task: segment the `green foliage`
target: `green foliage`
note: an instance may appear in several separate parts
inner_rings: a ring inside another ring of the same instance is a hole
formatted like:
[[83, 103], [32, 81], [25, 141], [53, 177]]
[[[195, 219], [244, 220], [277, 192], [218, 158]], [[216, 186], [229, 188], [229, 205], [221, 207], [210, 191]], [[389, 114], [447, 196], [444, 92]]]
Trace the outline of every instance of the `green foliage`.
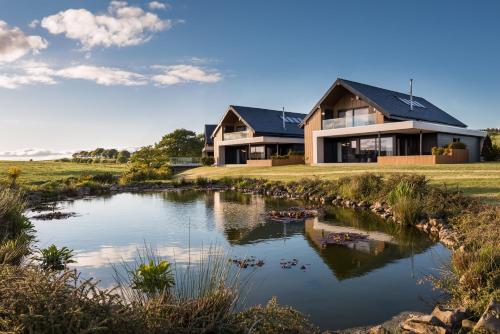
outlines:
[[99, 173], [91, 176], [91, 180], [99, 183], [108, 184], [112, 184], [116, 182], [118, 180], [117, 179], [113, 173], [109, 172], [102, 172], [104, 173]]
[[126, 184], [130, 183], [146, 181], [151, 180], [170, 180], [173, 174], [173, 170], [170, 166], [166, 165], [162, 166], [158, 168], [151, 167], [147, 165], [135, 164], [127, 171], [123, 173], [119, 180], [121, 184]]
[[393, 211], [394, 217], [399, 221], [405, 224], [415, 224], [420, 217], [422, 212], [422, 206], [420, 202], [420, 196], [415, 190], [413, 185], [406, 181], [401, 181], [389, 194], [387, 199]]
[[210, 157], [209, 156], [205, 157], [202, 157], [201, 160], [202, 165], [206, 166], [210, 166], [214, 165], [215, 161], [214, 157]]
[[131, 156], [130, 152], [126, 150], [123, 150], [118, 153], [116, 160], [117, 163], [127, 163], [129, 160]]
[[12, 166], [7, 169], [7, 174], [11, 182], [11, 187], [15, 187], [16, 186], [16, 182], [18, 178], [21, 174], [22, 173], [21, 169], [17, 166]]
[[487, 135], [484, 141], [481, 154], [483, 154], [482, 155], [486, 161], [495, 161], [500, 159], [500, 147], [492, 143], [491, 134]]
[[158, 294], [168, 293], [169, 289], [174, 286], [175, 282], [169, 262], [162, 260], [156, 262], [153, 258], [147, 264], [143, 263], [137, 268], [131, 272], [132, 278], [132, 288], [140, 291], [149, 296], [152, 296]]
[[49, 270], [62, 270], [66, 269], [68, 264], [76, 262], [73, 259], [74, 256], [73, 251], [65, 247], [59, 249], [54, 245], [49, 246], [49, 247], [39, 250], [40, 256], [36, 257], [37, 260], [41, 262], [41, 268]]
[[453, 142], [449, 144], [448, 143], [448, 148], [451, 149], [466, 149], [466, 144], [461, 142]]
[[204, 140], [202, 135], [196, 135], [195, 132], [184, 129], [177, 129], [171, 133], [167, 134], [155, 145], [155, 149], [159, 150], [164, 155], [168, 157], [196, 157], [200, 156], [202, 151]]
[[0, 185], [0, 240], [6, 237], [8, 238], [15, 237], [23, 232], [31, 230], [32, 226], [28, 219], [24, 216], [24, 212], [26, 205], [23, 195], [21, 191]]
[[370, 173], [364, 173], [364, 174], [341, 178], [338, 182], [338, 192], [342, 197], [357, 200], [373, 200], [378, 194], [382, 188], [383, 182], [383, 178], [379, 175], [374, 174]]
[[236, 333], [274, 334], [289, 333], [303, 334], [314, 333], [320, 333], [318, 328], [309, 322], [308, 318], [298, 311], [290, 307], [279, 305], [274, 296], [264, 307], [260, 305], [252, 307], [239, 313], [236, 313], [232, 319], [232, 324], [237, 328]]
[[433, 147], [432, 150], [432, 155], [445, 155], [449, 154], [449, 149], [446, 147]]
[[168, 161], [168, 157], [161, 151], [152, 146], [146, 146], [134, 152], [131, 156], [130, 161], [135, 164], [147, 165], [150, 166], [154, 164], [159, 165], [165, 165]]
[[206, 186], [206, 185], [210, 184], [210, 180], [206, 178], [202, 177], [197, 177], [195, 181], [195, 185], [199, 186], [200, 187]]

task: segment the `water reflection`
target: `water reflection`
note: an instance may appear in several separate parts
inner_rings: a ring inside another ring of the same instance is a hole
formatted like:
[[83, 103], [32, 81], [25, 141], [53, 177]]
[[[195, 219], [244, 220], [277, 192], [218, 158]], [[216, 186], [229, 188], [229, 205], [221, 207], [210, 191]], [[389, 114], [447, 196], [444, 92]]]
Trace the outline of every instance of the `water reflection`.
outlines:
[[[314, 321], [324, 328], [336, 329], [370, 324], [383, 321], [404, 310], [429, 311], [429, 307], [421, 300], [435, 298], [438, 294], [428, 285], [417, 285], [416, 281], [427, 274], [436, 272], [440, 260], [448, 258], [449, 254], [444, 247], [434, 244], [418, 231], [383, 222], [369, 213], [335, 208], [328, 209], [326, 216], [297, 223], [266, 222], [262, 216], [267, 210], [287, 208], [301, 203], [231, 192], [178, 191], [141, 194], [121, 194], [106, 198], [94, 198], [66, 203], [64, 210], [77, 212], [78, 216], [62, 221], [35, 221], [39, 246], [44, 247], [53, 243], [74, 249], [77, 254], [76, 266], [86, 276], [97, 277], [105, 287], [113, 285], [113, 265], [122, 261], [131, 262], [146, 242], [156, 249], [159, 254], [180, 264], [199, 260], [202, 249], [217, 244], [231, 254], [240, 257], [252, 255], [265, 261], [265, 265], [252, 274], [254, 288], [247, 298], [247, 305], [267, 302], [272, 296], [277, 296], [280, 302], [291, 305], [310, 315]], [[321, 246], [320, 237], [331, 232], [354, 232], [368, 234], [368, 239], [348, 246]], [[299, 266], [291, 269], [281, 269], [280, 259], [299, 259]], [[307, 265], [307, 271], [299, 270], [300, 265]]]

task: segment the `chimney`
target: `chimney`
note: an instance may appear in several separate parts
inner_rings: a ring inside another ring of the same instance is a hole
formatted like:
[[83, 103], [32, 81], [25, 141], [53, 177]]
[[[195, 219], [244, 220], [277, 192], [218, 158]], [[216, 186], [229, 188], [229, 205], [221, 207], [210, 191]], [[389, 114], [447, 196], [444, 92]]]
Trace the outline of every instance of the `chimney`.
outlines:
[[282, 107], [282, 113], [283, 129], [286, 130], [285, 114], [285, 109], [286, 108]]
[[410, 111], [413, 111], [413, 91], [412, 93], [413, 87], [413, 79], [410, 79]]

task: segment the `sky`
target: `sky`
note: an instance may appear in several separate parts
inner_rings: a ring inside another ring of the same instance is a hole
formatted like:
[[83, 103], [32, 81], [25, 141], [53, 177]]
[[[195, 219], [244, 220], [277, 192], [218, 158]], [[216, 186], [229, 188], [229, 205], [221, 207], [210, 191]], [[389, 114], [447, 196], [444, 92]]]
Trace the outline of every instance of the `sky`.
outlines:
[[291, 0], [215, 1], [180, 0], [176, 1], [32, 0], [0, 0], [0, 158], [13, 159], [54, 157], [83, 149], [103, 148], [133, 148], [158, 142], [164, 134], [181, 127], [201, 132], [205, 123], [217, 123], [229, 104], [242, 105], [307, 113], [338, 77], [399, 91], [407, 92], [409, 79], [414, 78], [414, 94], [425, 98], [473, 128], [500, 127], [500, 1], [295, 1]]

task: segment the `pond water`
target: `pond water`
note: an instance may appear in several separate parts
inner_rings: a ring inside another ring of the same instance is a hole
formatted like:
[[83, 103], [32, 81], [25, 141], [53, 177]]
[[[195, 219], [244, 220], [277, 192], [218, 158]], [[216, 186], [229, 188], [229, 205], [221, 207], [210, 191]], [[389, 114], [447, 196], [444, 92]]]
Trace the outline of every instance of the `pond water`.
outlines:
[[[75, 250], [77, 263], [73, 265], [87, 277], [99, 279], [104, 287], [114, 286], [113, 265], [126, 261], [133, 261], [138, 249], [148, 243], [163, 256], [180, 263], [195, 262], [197, 252], [213, 243], [237, 257], [254, 256], [265, 261], [264, 265], [252, 271], [252, 283], [246, 299], [246, 306], [265, 303], [274, 295], [280, 303], [290, 305], [309, 315], [312, 321], [323, 328], [338, 329], [380, 323], [403, 311], [430, 311], [433, 303], [440, 295], [428, 282], [418, 283], [429, 274], [435, 274], [449, 259], [449, 251], [440, 244], [434, 243], [419, 231], [386, 223], [367, 212], [361, 213], [348, 209], [330, 208], [326, 217], [312, 219], [299, 223], [265, 222], [261, 214], [271, 209], [281, 209], [298, 204], [294, 202], [231, 192], [209, 192], [184, 191], [140, 194], [125, 193], [112, 196], [78, 200], [62, 203], [63, 211], [77, 212], [77, 216], [62, 220], [34, 221], [39, 248], [55, 243], [58, 247], [65, 246]], [[368, 234], [368, 239], [350, 246], [329, 246], [323, 249], [319, 240], [323, 233], [345, 231]], [[279, 263], [284, 259], [290, 260], [296, 258], [299, 265], [284, 270]], [[303, 264], [307, 269], [301, 270]]]

